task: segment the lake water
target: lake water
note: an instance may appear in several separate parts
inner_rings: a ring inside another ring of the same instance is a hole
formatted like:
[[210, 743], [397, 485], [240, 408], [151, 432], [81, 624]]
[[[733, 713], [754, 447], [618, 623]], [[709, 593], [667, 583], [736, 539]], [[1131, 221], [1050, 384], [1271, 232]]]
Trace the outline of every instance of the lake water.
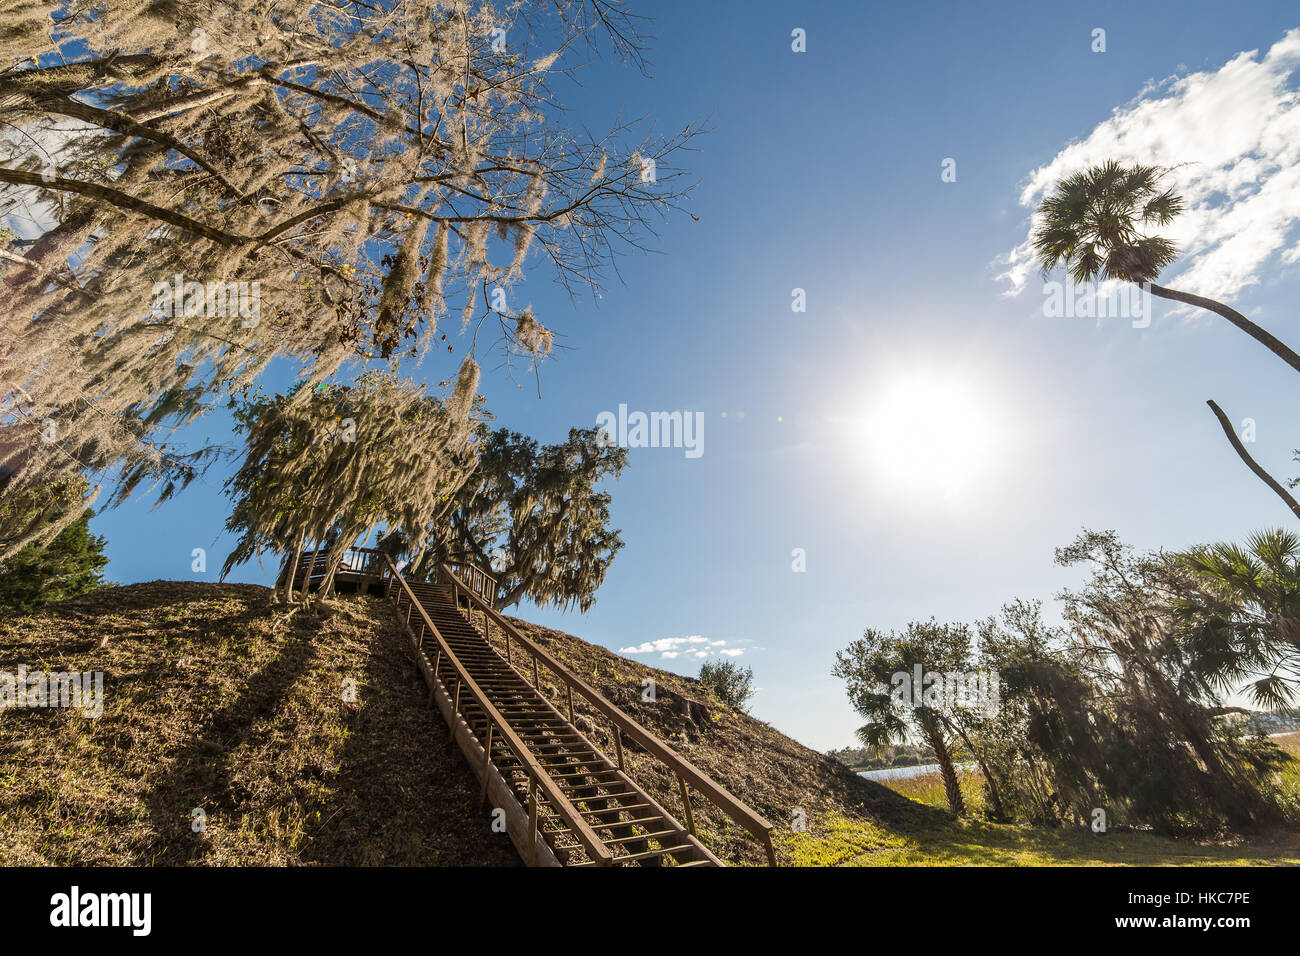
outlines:
[[[885, 768], [858, 772], [859, 776], [871, 780], [878, 780], [903, 779], [933, 773], [939, 773], [939, 764], [922, 764], [913, 766]], [[960, 771], [966, 771], [974, 768], [974, 762], [956, 764], [956, 769]]]

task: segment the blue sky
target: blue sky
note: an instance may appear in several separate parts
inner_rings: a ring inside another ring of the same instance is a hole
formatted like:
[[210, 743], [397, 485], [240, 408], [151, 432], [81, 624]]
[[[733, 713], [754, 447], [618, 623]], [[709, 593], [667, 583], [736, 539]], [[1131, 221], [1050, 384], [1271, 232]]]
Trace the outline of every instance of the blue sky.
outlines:
[[[704, 455], [689, 460], [680, 449], [632, 449], [630, 468], [613, 488], [613, 515], [626, 543], [588, 615], [523, 608], [521, 616], [617, 649], [691, 635], [722, 642], [756, 673], [755, 715], [817, 749], [850, 744], [858, 721], [830, 673], [835, 653], [868, 628], [899, 628], [912, 619], [977, 620], [1014, 596], [1049, 598], [1079, 574], [1052, 566], [1052, 552], [1084, 527], [1111, 528], [1142, 549], [1235, 537], [1288, 520], [1283, 505], [1236, 460], [1204, 403], [1215, 398], [1235, 421], [1256, 421], [1252, 453], [1278, 477], [1296, 475], [1295, 375], [1261, 347], [1215, 317], [1175, 314], [1158, 303], [1150, 328], [1119, 320], [1044, 317], [1038, 275], [1006, 277], [1029, 227], [1025, 191], [1097, 151], [1132, 150], [1158, 162], [1193, 162], [1180, 182], [1195, 201], [1180, 238], [1192, 254], [1165, 273], [1169, 284], [1223, 297], [1296, 346], [1298, 212], [1289, 198], [1249, 201], [1269, 187], [1282, 191], [1297, 164], [1284, 141], [1296, 109], [1290, 46], [1264, 69], [1263, 57], [1300, 23], [1295, 5], [1186, 3], [1088, 4], [1066, 12], [1044, 4], [825, 4], [676, 2], [638, 5], [656, 18], [651, 78], [617, 65], [596, 65], [560, 95], [590, 129], [652, 111], [666, 131], [711, 118], [689, 166], [700, 187], [663, 230], [654, 256], [627, 257], [601, 299], [570, 301], [539, 265], [519, 291], [567, 347], [544, 365], [540, 400], [529, 376], [516, 383], [486, 363], [481, 388], [498, 423], [552, 442], [609, 409], [703, 411]], [[146, 497], [93, 519], [108, 540], [112, 580], [214, 579], [232, 542], [221, 531], [229, 507], [217, 474], [155, 511]], [[233, 441], [225, 415], [213, 415], [179, 437]], [[646, 663], [694, 674], [699, 659], [640, 653]], [[275, 572], [247, 565], [231, 580], [264, 581]], [[423, 371], [433, 383], [455, 372], [433, 358]], [[208, 549], [208, 572], [190, 571], [194, 547]], [[791, 29], [807, 30], [807, 53], [791, 52]], [[1257, 49], [1255, 72], [1224, 65]], [[792, 289], [806, 290], [807, 312], [791, 312]], [[1106, 30], [1106, 52], [1091, 52], [1093, 28]], [[945, 158], [956, 160], [956, 182], [940, 181]], [[806, 572], [792, 571], [793, 549], [806, 553]], [[1279, 135], [1254, 141], [1251, 134], [1266, 125]]]

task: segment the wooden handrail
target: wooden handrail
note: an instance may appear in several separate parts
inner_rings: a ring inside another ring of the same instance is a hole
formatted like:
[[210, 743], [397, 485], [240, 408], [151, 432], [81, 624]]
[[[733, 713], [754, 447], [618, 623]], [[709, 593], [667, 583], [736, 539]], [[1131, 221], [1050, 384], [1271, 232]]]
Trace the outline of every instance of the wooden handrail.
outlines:
[[[610, 865], [614, 856], [560, 789], [543, 766], [538, 763], [527, 746], [470, 675], [432, 621], [416, 596], [387, 553], [379, 552], [384, 554], [387, 576], [398, 583], [412, 607], [418, 610], [423, 626], [433, 635], [441, 653], [453, 667], [463, 688], [467, 688], [476, 702], [519, 760], [527, 769], [530, 779], [530, 793], [533, 785], [539, 788], [582, 845], [591, 859], [599, 865]], [[535, 805], [529, 817], [536, 825]], [[400, 600], [395, 600], [395, 604], [400, 611]], [[529, 834], [535, 840], [536, 832]]]
[[495, 602], [499, 588], [497, 579], [475, 564], [464, 562], [446, 562], [452, 568], [464, 569], [467, 573], [466, 578], [462, 583], [479, 596], [490, 602]]
[[[444, 563], [441, 567], [453, 589], [454, 597], [462, 592], [509, 636], [518, 642], [533, 655], [534, 667], [540, 658], [566, 685], [571, 691], [575, 689], [612, 723], [618, 732], [624, 733], [674, 771], [682, 782], [691, 784], [732, 819], [764, 843], [770, 863], [775, 866], [775, 855], [771, 837], [772, 825], [707, 775], [669, 747], [656, 736], [579, 677], [571, 672], [548, 652], [503, 617], [495, 608], [456, 576], [449, 565]], [[621, 767], [621, 739], [616, 732], [615, 738], [620, 752]]]

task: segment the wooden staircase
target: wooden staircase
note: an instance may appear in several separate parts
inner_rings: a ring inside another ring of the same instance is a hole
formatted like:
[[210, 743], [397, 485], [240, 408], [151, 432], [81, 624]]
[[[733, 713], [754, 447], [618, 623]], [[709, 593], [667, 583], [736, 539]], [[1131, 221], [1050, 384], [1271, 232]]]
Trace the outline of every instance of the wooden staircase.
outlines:
[[[506, 830], [526, 863], [533, 865], [723, 866], [697, 837], [690, 789], [718, 807], [763, 843], [774, 866], [771, 825], [561, 664], [492, 608], [497, 582], [479, 568], [441, 567], [436, 584], [407, 582], [387, 555], [369, 549], [355, 549], [391, 601], [409, 637], [432, 702], [438, 706], [480, 782], [483, 799], [501, 814]], [[623, 740], [634, 740], [642, 751], [667, 766], [677, 777], [684, 824], [628, 776]], [[574, 694], [610, 726], [616, 750], [613, 760], [574, 726]], [[562, 691], [566, 715], [542, 691], [542, 669]]]
[[[506, 782], [520, 804], [539, 814], [537, 829], [560, 864], [589, 865], [596, 862], [639, 863], [649, 866], [671, 861], [684, 865], [719, 865], [719, 861], [669, 813], [649, 797], [583, 735], [550, 702], [520, 676], [467, 620], [439, 587], [413, 584], [411, 589], [432, 622], [498, 712], [520, 738], [558, 790], [594, 833], [611, 858], [603, 861], [592, 860], [570, 826], [545, 800], [530, 807], [530, 771], [500, 734], [492, 734], [490, 763]], [[459, 714], [480, 745], [492, 731], [491, 722], [478, 702], [462, 694]], [[451, 666], [444, 661], [439, 680], [455, 682]]]

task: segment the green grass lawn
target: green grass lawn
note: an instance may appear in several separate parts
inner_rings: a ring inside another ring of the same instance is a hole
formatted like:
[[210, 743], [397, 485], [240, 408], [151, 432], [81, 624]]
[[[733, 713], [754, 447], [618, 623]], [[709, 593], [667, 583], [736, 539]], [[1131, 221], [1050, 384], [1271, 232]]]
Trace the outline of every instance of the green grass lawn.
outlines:
[[[1122, 831], [1097, 834], [1086, 828], [1057, 829], [995, 824], [969, 818], [905, 834], [885, 830], [867, 821], [835, 815], [811, 816], [805, 833], [783, 832], [776, 836], [782, 862], [800, 866], [980, 866], [1129, 865], [1133, 866], [1246, 865], [1300, 865], [1300, 831], [1281, 831], [1233, 841], [1209, 842]], [[881, 782], [918, 803], [941, 807], [946, 804], [942, 783], [938, 773]], [[966, 802], [978, 812], [982, 800], [979, 774], [963, 774], [961, 781]], [[1300, 765], [1298, 761], [1283, 775], [1286, 784], [1300, 791]], [[1300, 754], [1300, 733], [1277, 741], [1287, 751]]]
[[841, 817], [811, 819], [807, 833], [781, 833], [776, 840], [782, 861], [795, 866], [1044, 866], [1121, 865], [1144, 866], [1181, 865], [1300, 865], [1300, 833], [1286, 832], [1230, 843], [1217, 844], [1138, 833], [1112, 832], [1100, 836], [1086, 829], [1055, 830], [968, 820], [903, 837], [865, 822]]

